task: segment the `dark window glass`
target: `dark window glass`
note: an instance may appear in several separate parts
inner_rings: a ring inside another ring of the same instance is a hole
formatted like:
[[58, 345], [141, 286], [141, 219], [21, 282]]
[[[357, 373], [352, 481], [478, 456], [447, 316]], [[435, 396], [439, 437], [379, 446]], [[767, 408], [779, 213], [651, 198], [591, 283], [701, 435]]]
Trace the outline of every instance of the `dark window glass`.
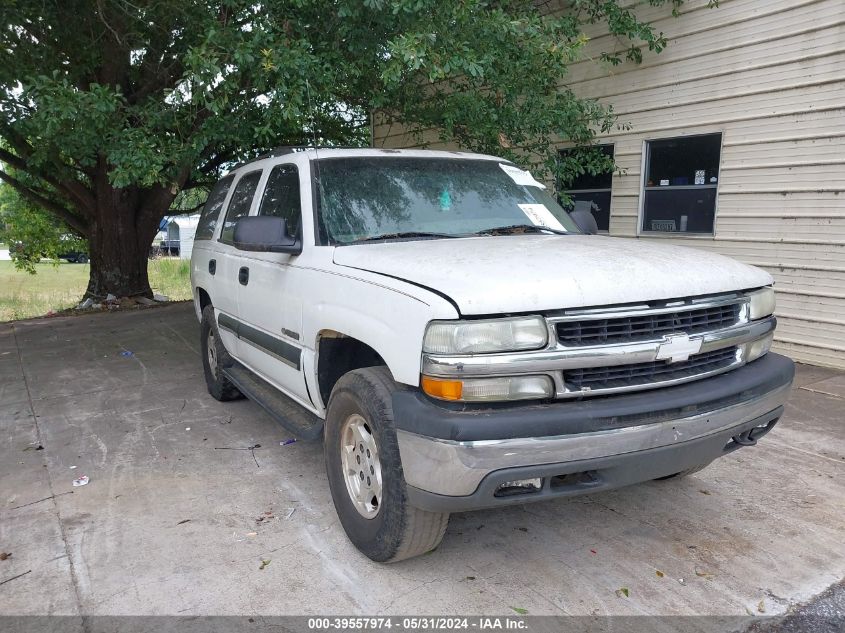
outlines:
[[299, 231], [301, 218], [300, 188], [298, 171], [295, 165], [279, 165], [274, 168], [269, 175], [268, 182], [263, 195], [258, 215], [275, 216], [286, 220], [288, 233], [293, 236]]
[[[562, 183], [561, 189], [568, 191], [575, 190], [610, 189], [612, 185], [612, 171], [607, 172], [594, 175], [586, 172], [582, 174], [575, 176], [570, 180]], [[588, 147], [593, 151], [598, 150], [602, 155], [612, 158], [614, 157], [614, 145], [610, 144], [604, 144]], [[566, 158], [572, 156], [577, 152], [583, 150], [569, 149], [565, 149], [560, 151], [561, 158]]]
[[319, 221], [330, 243], [347, 243], [383, 235], [408, 232], [429, 232], [453, 235], [464, 235], [506, 226], [530, 224], [558, 225], [568, 232], [579, 233], [577, 226], [544, 187], [514, 167], [497, 161], [441, 158], [377, 157], [323, 159], [319, 161]]
[[596, 220], [599, 231], [609, 231], [610, 212], [611, 200], [611, 189], [605, 190], [596, 190], [588, 192], [579, 192], [571, 191], [567, 192], [571, 201], [563, 206], [567, 211], [582, 210], [586, 210], [591, 212]]
[[706, 135], [651, 141], [647, 144], [646, 174], [643, 207], [642, 232], [712, 233], [714, 229], [717, 185], [719, 173], [721, 134]]
[[259, 182], [261, 177], [261, 171], [257, 170], [244, 175], [238, 182], [231, 197], [221, 233], [220, 240], [226, 242], [232, 242], [234, 235], [234, 228], [236, 221], [240, 218], [248, 215]]
[[212, 239], [224, 201], [234, 177], [230, 175], [218, 181], [211, 191], [203, 208], [198, 224], [195, 236], [195, 240], [203, 240]]
[[[559, 190], [565, 192], [569, 198], [568, 202], [562, 198], [562, 204], [567, 211], [572, 211], [576, 209], [590, 211], [595, 217], [599, 231], [609, 231], [612, 179], [612, 171], [594, 175], [586, 172], [574, 177], [569, 181], [561, 183]], [[610, 144], [596, 146], [592, 149], [597, 149], [604, 155], [612, 158], [614, 154], [614, 146]], [[561, 157], [571, 156], [575, 150], [567, 149], [561, 151]]]

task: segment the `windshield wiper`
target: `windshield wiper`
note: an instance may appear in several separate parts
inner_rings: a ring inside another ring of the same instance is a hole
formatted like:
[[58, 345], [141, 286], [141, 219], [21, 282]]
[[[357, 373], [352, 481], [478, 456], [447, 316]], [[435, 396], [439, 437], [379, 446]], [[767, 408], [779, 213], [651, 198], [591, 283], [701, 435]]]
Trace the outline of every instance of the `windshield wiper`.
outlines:
[[347, 243], [352, 244], [373, 241], [407, 238], [451, 238], [464, 237], [461, 235], [440, 233], [432, 232], [410, 231], [402, 232], [389, 233], [362, 238]]
[[487, 229], [473, 233], [476, 235], [494, 235], [517, 234], [529, 232], [549, 232], [560, 235], [568, 235], [572, 233], [566, 231], [542, 225], [526, 224], [511, 225]]

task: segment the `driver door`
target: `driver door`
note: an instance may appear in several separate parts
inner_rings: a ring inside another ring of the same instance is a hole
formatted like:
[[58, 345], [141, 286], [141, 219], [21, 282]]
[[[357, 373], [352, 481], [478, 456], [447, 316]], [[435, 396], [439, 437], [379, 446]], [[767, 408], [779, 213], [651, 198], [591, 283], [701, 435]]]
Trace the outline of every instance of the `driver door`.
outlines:
[[[302, 299], [291, 279], [298, 271], [294, 264], [298, 256], [289, 254], [241, 251], [242, 265], [248, 267], [248, 283], [238, 286], [238, 306], [241, 319], [248, 329], [241, 331], [240, 354], [243, 362], [255, 372], [291, 397], [308, 407], [313, 408], [305, 383], [303, 367], [302, 313]], [[300, 175], [296, 165], [289, 162], [272, 166], [258, 204], [257, 215], [282, 217], [286, 220], [289, 234], [294, 235], [301, 231]]]

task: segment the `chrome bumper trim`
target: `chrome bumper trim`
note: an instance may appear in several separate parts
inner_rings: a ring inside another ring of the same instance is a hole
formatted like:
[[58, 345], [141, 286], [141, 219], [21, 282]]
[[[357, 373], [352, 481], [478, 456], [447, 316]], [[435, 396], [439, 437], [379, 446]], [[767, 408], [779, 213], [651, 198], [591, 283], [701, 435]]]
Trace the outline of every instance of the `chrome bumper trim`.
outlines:
[[426, 491], [447, 496], [463, 496], [472, 494], [485, 476], [494, 471], [506, 468], [556, 463], [612, 456], [677, 444], [714, 434], [755, 419], [778, 408], [786, 402], [792, 384], [787, 384], [753, 400], [693, 416], [611, 430], [562, 436], [464, 442], [436, 439], [401, 430], [396, 431], [406, 484]]

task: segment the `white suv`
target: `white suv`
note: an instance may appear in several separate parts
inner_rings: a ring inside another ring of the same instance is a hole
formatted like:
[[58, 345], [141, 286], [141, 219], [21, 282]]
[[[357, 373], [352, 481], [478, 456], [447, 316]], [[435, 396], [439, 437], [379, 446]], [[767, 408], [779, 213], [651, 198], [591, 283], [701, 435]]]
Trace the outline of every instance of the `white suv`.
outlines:
[[779, 420], [795, 372], [791, 360], [768, 352], [775, 326], [772, 280], [768, 273], [718, 255], [649, 241], [597, 236], [587, 214], [570, 216], [532, 175], [497, 157], [455, 152], [327, 149], [281, 150], [235, 168], [212, 190], [200, 220], [192, 258], [192, 282], [208, 390], [218, 400], [249, 396], [292, 433], [311, 440], [323, 435], [328, 480], [338, 515], [351, 541], [374, 561], [394, 561], [431, 551], [441, 541], [451, 512], [563, 497], [690, 473], [737, 448], [754, 445]]

